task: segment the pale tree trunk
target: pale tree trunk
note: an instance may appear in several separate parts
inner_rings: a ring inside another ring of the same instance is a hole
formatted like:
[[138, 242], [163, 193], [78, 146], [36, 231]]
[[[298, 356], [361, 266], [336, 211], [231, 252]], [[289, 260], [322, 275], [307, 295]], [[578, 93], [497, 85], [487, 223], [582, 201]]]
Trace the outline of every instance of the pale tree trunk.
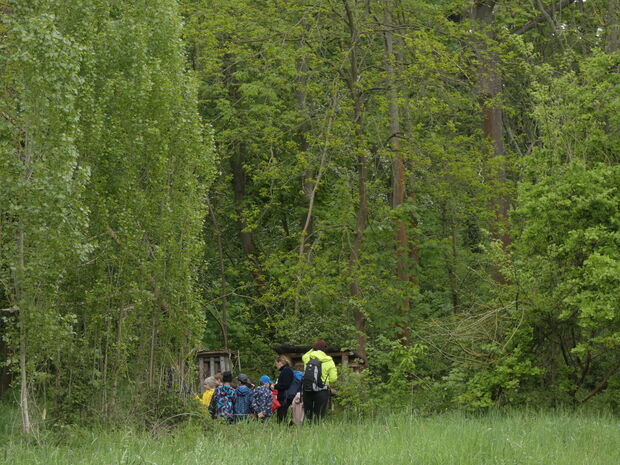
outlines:
[[[32, 429], [29, 406], [28, 384], [27, 361], [27, 349], [28, 341], [27, 334], [29, 314], [29, 303], [24, 291], [25, 263], [25, 234], [24, 227], [20, 218], [18, 227], [16, 240], [17, 252], [17, 265], [13, 276], [15, 301], [19, 310], [19, 355], [20, 377], [20, 407], [23, 433], [27, 436], [31, 435]], [[32, 173], [32, 163], [30, 142], [27, 132], [24, 136], [24, 148], [21, 154], [24, 170], [27, 177]]]
[[[391, 5], [387, 4], [384, 12], [385, 44], [385, 57], [389, 91], [389, 109], [390, 145], [392, 152], [392, 207], [396, 209], [405, 202], [405, 174], [404, 161], [401, 149], [400, 118], [397, 87], [395, 80], [395, 69], [396, 55], [394, 51], [394, 39], [392, 31], [393, 26], [392, 19]], [[396, 255], [397, 277], [405, 286], [409, 283], [408, 246], [408, 237], [406, 223], [398, 218], [395, 225], [396, 233]], [[400, 317], [401, 317], [399, 338], [406, 343], [410, 338], [410, 329], [408, 323], [410, 307], [410, 301], [408, 296], [404, 296], [400, 306]]]
[[149, 363], [148, 382], [149, 388], [153, 388], [154, 384], [155, 347], [156, 347], [157, 332], [158, 320], [158, 307], [159, 306], [155, 305], [152, 311], [151, 331], [150, 340]]
[[[359, 204], [355, 229], [355, 237], [349, 257], [349, 267], [352, 280], [350, 286], [350, 294], [354, 302], [360, 302], [363, 296], [360, 283], [357, 277], [357, 271], [363, 243], [363, 237], [368, 219], [368, 203], [366, 185], [368, 174], [366, 158], [362, 142], [363, 136], [363, 95], [359, 87], [359, 72], [358, 51], [359, 31], [355, 16], [348, 0], [343, 0], [346, 17], [345, 21], [350, 33], [349, 64], [348, 76], [346, 80], [354, 105], [353, 121], [355, 128], [358, 180], [358, 196]], [[367, 341], [366, 328], [366, 315], [358, 306], [354, 304], [353, 313], [358, 342], [357, 352], [366, 360], [366, 345]]]
[[23, 432], [27, 437], [31, 432], [31, 422], [29, 408], [28, 383], [27, 370], [27, 329], [28, 321], [27, 306], [22, 291], [23, 280], [25, 264], [24, 261], [24, 232], [21, 226], [18, 232], [17, 242], [19, 258], [18, 268], [16, 271], [15, 279], [16, 301], [18, 302], [20, 319], [19, 324], [19, 347], [20, 383], [20, 407], [22, 419], [22, 426]]
[[[302, 186], [304, 203], [307, 207], [306, 214], [301, 215], [301, 225], [302, 229], [301, 240], [301, 253], [304, 254], [308, 237], [312, 234], [314, 223], [314, 219], [312, 213], [312, 208], [316, 192], [315, 187], [315, 183], [312, 182], [315, 172], [312, 166], [308, 166], [303, 173]], [[300, 150], [307, 153], [309, 146], [306, 138], [309, 127], [306, 119], [307, 111], [307, 95], [305, 89], [307, 82], [308, 65], [305, 57], [303, 57], [297, 62], [298, 84], [299, 88], [295, 91], [297, 107], [304, 119], [299, 128], [299, 136]]]

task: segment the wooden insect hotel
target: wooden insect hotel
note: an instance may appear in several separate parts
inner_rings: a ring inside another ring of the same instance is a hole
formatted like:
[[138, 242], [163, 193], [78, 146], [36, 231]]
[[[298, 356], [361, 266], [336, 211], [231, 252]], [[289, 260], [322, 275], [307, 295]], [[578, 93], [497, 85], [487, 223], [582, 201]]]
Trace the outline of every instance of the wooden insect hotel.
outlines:
[[[356, 353], [350, 350], [344, 350], [338, 347], [327, 347], [324, 352], [331, 357], [336, 365], [340, 368], [346, 369], [350, 372], [359, 372], [364, 369], [366, 365], [366, 361]], [[278, 355], [286, 355], [293, 363], [293, 369], [303, 371], [303, 365], [302, 356], [311, 349], [311, 346], [280, 345], [273, 348]]]
[[213, 376], [217, 373], [227, 371], [233, 371], [235, 358], [233, 353], [229, 350], [222, 349], [220, 350], [201, 350], [197, 352], [196, 356], [198, 364], [198, 374], [200, 390], [202, 393], [204, 389], [203, 382], [206, 377]]

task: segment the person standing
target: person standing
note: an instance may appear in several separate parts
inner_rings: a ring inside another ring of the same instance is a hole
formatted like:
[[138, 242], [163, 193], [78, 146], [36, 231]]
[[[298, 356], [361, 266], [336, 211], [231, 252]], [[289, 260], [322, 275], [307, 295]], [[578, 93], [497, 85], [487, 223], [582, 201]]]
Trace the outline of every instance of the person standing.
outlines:
[[291, 367], [292, 363], [288, 357], [281, 354], [275, 361], [275, 366], [280, 372], [277, 382], [271, 388], [278, 391], [277, 398], [281, 405], [277, 410], [277, 418], [278, 422], [283, 422], [286, 418], [290, 402], [287, 402], [287, 392], [295, 380], [294, 373]]
[[204, 380], [204, 385], [203, 383], [204, 390], [203, 394], [199, 398], [196, 394], [195, 397], [206, 410], [211, 402], [212, 397], [215, 390], [219, 384], [215, 377], [211, 376]]
[[233, 379], [231, 371], [225, 371], [223, 374], [223, 384], [217, 387], [213, 395], [213, 399], [215, 400], [215, 413], [216, 417], [227, 421], [232, 424], [233, 420], [233, 401], [235, 390], [231, 385]]
[[252, 412], [256, 415], [259, 420], [266, 421], [272, 416], [272, 406], [273, 402], [272, 393], [270, 387], [273, 383], [268, 376], [264, 375], [260, 377], [260, 385], [255, 390], [252, 398], [251, 405]]
[[238, 375], [237, 380], [239, 381], [239, 385], [234, 394], [233, 401], [233, 416], [235, 421], [239, 421], [248, 418], [251, 412], [251, 404], [254, 391], [252, 390], [253, 386], [247, 376], [243, 373]]
[[302, 381], [303, 401], [305, 420], [310, 421], [318, 420], [325, 416], [331, 392], [330, 387], [337, 379], [337, 371], [333, 358], [325, 353], [327, 343], [323, 340], [317, 340], [309, 351], [301, 357], [304, 364], [304, 373]]

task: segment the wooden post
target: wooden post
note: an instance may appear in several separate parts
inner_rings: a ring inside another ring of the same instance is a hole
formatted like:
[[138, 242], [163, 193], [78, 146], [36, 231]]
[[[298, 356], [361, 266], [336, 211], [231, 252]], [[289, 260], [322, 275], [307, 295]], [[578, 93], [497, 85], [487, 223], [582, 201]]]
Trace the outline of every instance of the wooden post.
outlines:
[[226, 363], [225, 358], [224, 356], [220, 356], [220, 371], [222, 372], [227, 371], [227, 367]]
[[215, 358], [213, 357], [209, 357], [210, 372], [210, 376], [214, 376], [216, 374], [215, 365]]
[[343, 353], [342, 356], [342, 367], [345, 372], [348, 368], [348, 364], [349, 360], [348, 355], [347, 353]]
[[204, 392], [204, 381], [205, 377], [204, 368], [204, 360], [201, 356], [199, 359], [199, 390], [201, 394]]

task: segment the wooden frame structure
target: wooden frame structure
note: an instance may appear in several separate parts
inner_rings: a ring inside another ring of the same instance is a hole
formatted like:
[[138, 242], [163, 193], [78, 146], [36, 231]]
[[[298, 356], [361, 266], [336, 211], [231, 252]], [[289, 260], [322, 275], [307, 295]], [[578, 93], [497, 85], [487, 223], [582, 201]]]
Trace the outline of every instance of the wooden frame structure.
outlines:
[[198, 364], [198, 371], [199, 387], [201, 394], [204, 390], [204, 379], [210, 376], [214, 376], [216, 373], [226, 371], [233, 371], [234, 363], [233, 353], [230, 350], [222, 349], [220, 350], [213, 350], [209, 351], [205, 350], [201, 350], [197, 352], [196, 357]]

